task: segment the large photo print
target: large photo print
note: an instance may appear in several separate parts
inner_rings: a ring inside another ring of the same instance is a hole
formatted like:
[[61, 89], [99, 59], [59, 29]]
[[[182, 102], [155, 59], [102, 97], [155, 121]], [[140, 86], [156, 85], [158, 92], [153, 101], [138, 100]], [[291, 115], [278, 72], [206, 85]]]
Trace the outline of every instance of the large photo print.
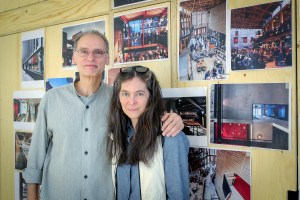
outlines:
[[237, 145], [253, 147], [257, 147], [271, 149], [290, 150], [291, 142], [291, 131], [290, 118], [291, 108], [290, 103], [291, 99], [290, 94], [290, 83], [254, 83], [252, 84], [214, 84], [211, 86], [210, 115], [210, 139], [211, 143]]
[[226, 0], [214, 0], [210, 1], [198, 0], [181, 0], [179, 7], [179, 62], [178, 66], [179, 80], [182, 81], [204, 80], [219, 79], [223, 79], [227, 78], [226, 74]]
[[168, 7], [164, 7], [129, 13], [125, 14], [114, 18], [114, 63], [124, 63], [141, 61], [166, 59], [169, 57], [168, 52]]
[[190, 185], [190, 200], [227, 200], [231, 199], [238, 200], [251, 200], [251, 153], [244, 151], [237, 151], [217, 149], [207, 148], [200, 148], [190, 147], [189, 154]]
[[184, 127], [182, 131], [186, 134], [190, 142], [190, 146], [201, 147], [206, 147], [208, 139], [207, 135], [207, 118], [206, 107], [207, 87], [192, 87], [190, 88], [162, 88], [163, 99], [166, 106], [166, 111], [170, 113], [174, 112], [181, 116], [184, 124]]
[[266, 69], [290, 67], [292, 66], [292, 41], [291, 0], [286, 0], [271, 3], [236, 9], [231, 10], [231, 70], [243, 70]]

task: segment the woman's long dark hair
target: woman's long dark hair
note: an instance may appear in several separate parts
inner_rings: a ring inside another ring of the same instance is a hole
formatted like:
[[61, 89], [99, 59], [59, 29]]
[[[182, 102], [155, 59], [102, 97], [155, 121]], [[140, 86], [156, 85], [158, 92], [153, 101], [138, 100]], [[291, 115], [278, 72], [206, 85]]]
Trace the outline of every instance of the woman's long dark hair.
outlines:
[[[120, 164], [128, 163], [131, 164], [135, 164], [141, 161], [150, 166], [154, 153], [157, 148], [156, 142], [158, 134], [161, 135], [161, 120], [164, 110], [160, 85], [156, 78], [155, 74], [149, 70], [144, 73], [140, 73], [133, 70], [128, 73], [119, 73], [114, 82], [112, 99], [110, 105], [108, 121], [108, 131], [107, 150], [107, 154], [110, 160], [114, 159], [113, 163]], [[122, 110], [121, 104], [119, 98], [119, 93], [121, 89], [121, 84], [125, 81], [135, 77], [139, 77], [143, 81], [144, 81], [150, 94], [145, 111], [139, 118], [131, 145], [130, 151], [128, 151], [127, 138], [127, 125], [130, 120]]]

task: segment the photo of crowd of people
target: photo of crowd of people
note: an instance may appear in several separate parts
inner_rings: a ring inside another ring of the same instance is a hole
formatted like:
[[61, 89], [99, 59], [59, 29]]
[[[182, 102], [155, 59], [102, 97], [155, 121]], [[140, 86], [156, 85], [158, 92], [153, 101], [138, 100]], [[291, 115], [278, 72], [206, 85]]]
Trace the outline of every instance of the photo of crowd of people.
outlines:
[[226, 78], [226, 35], [226, 0], [203, 1], [197, 0], [189, 0], [187, 1], [181, 1], [179, 9], [179, 52], [179, 64], [178, 68], [179, 74], [179, 79], [182, 81], [203, 80], [222, 79]]
[[231, 70], [241, 70], [264, 69], [274, 68], [291, 67], [292, 65], [292, 50], [291, 27], [291, 0], [286, 1], [281, 1], [258, 5], [250, 7], [241, 8], [232, 10], [231, 15]]
[[130, 13], [120, 16], [114, 17], [114, 63], [121, 63], [141, 61], [152, 60], [165, 59], [169, 57], [168, 54], [168, 7], [158, 8]]

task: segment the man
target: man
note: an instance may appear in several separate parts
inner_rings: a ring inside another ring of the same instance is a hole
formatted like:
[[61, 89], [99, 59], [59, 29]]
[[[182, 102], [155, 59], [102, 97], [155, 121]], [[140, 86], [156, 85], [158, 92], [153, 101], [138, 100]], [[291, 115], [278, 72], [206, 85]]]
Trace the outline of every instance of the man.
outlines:
[[[108, 46], [108, 42], [105, 36], [96, 31], [90, 31], [82, 34], [75, 40], [73, 57], [72, 62], [76, 64], [80, 75], [80, 80], [68, 85], [50, 90], [45, 95], [40, 104], [38, 116], [34, 130], [27, 167], [23, 174], [24, 178], [28, 184], [28, 200], [34, 200], [39, 199], [39, 185], [42, 184], [40, 197], [43, 199], [57, 200], [96, 199], [114, 199], [114, 192], [111, 174], [111, 165], [106, 155], [107, 117], [108, 106], [111, 98], [112, 92], [111, 88], [102, 81], [102, 76], [105, 66], [109, 64]], [[164, 124], [162, 133], [168, 136], [173, 135], [183, 128], [181, 118], [176, 115], [167, 114], [163, 118]]]

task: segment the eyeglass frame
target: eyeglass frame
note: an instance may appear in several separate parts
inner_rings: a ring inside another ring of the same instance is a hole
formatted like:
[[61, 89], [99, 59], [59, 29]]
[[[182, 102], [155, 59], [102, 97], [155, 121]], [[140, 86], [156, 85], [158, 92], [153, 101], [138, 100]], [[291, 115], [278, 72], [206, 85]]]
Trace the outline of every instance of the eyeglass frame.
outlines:
[[[92, 52], [93, 56], [97, 58], [102, 58], [105, 54], [109, 53], [108, 52], [101, 49], [95, 49], [92, 51], [87, 50], [89, 49], [84, 48], [80, 48], [80, 49], [73, 51], [76, 52], [77, 52], [79, 56], [85, 58], [83, 57], [88, 57], [91, 52]], [[103, 53], [98, 54], [100, 55], [98, 57], [95, 53], [95, 51], [99, 51]], [[85, 54], [81, 51], [86, 50], [88, 54], [84, 55], [82, 54]]]

